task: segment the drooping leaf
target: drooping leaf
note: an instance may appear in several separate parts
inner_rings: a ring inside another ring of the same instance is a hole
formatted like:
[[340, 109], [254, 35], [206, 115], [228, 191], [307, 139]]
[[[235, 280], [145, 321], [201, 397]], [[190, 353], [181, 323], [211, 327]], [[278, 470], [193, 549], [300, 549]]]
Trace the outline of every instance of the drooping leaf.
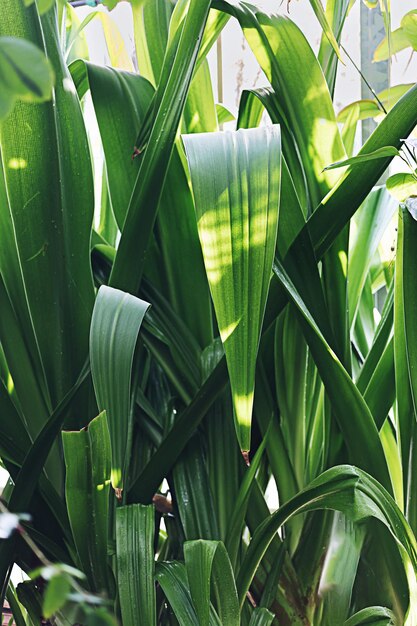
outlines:
[[100, 410], [106, 410], [111, 442], [112, 458], [111, 482], [119, 497], [125, 483], [129, 464], [133, 423], [132, 408], [132, 371], [135, 348], [141, 324], [149, 304], [131, 295], [103, 285], [99, 290], [93, 312], [90, 335], [90, 353], [91, 369], [97, 400]]
[[184, 136], [183, 139], [189, 164], [195, 201], [200, 240], [221, 337], [224, 345], [231, 383], [237, 434], [242, 450], [246, 452], [250, 449], [250, 428], [252, 413], [256, 359], [269, 284], [271, 267], [276, 243], [280, 186], [280, 135], [278, 126], [268, 129], [252, 129], [223, 134], [217, 133]]
[[389, 157], [400, 156], [398, 149], [392, 146], [388, 146], [378, 149], [371, 153], [365, 154], [361, 154], [357, 156], [334, 163], [325, 167], [325, 170], [329, 170], [347, 166], [348, 165], [355, 165], [367, 162], [371, 160], [380, 158]]
[[364, 472], [351, 466], [337, 466], [325, 472], [290, 501], [279, 509], [259, 526], [254, 535], [241, 567], [237, 582], [239, 597], [242, 605], [256, 569], [266, 549], [279, 527], [293, 515], [321, 508], [339, 510], [355, 523], [374, 516], [383, 523], [389, 530], [398, 547], [403, 567], [407, 577], [410, 595], [410, 603], [405, 625], [412, 626], [416, 617], [415, 596], [417, 589], [417, 545], [413, 534], [406, 520], [390, 495], [382, 488], [380, 484]]
[[395, 617], [392, 611], [384, 607], [378, 606], [373, 607], [368, 607], [359, 611], [346, 620], [343, 626], [395, 626]]

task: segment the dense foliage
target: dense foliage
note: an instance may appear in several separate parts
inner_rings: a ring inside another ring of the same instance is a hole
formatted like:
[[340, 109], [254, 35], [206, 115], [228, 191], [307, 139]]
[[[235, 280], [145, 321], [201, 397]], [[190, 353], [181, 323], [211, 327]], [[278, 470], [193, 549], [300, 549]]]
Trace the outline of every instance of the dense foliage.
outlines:
[[[317, 57], [297, 25], [284, 12], [269, 16], [247, 2], [235, 0], [132, 0], [137, 72], [106, 10], [90, 14], [81, 24], [74, 9], [66, 2], [2, 0], [0, 23], [0, 457], [10, 476], [0, 509], [0, 581], [18, 626], [46, 623], [95, 625], [310, 626], [417, 624], [417, 330], [417, 229], [415, 140], [408, 139], [417, 123], [417, 86], [401, 85], [370, 100], [352, 103], [337, 115], [332, 101], [341, 52], [338, 43], [351, 2], [347, 0], [310, 1], [324, 32]], [[270, 86], [242, 92], [235, 131], [218, 130], [234, 117], [214, 100], [207, 55], [230, 18], [237, 20]], [[91, 64], [83, 28], [94, 18], [102, 21], [112, 67]], [[377, 52], [378, 59], [416, 43], [415, 12], [409, 13], [391, 42], [389, 35]], [[92, 113], [85, 103], [90, 97], [98, 125], [105, 166], [90, 150]], [[379, 122], [374, 132], [354, 157], [360, 121], [371, 116]], [[387, 256], [380, 244], [392, 222], [398, 218], [396, 251]], [[406, 162], [406, 172], [378, 181], [396, 155]], [[9, 576], [15, 562], [31, 577], [15, 589]], [[271, 514], [266, 491], [278, 493], [279, 509]], [[389, 31], [389, 2], [381, 2]]]

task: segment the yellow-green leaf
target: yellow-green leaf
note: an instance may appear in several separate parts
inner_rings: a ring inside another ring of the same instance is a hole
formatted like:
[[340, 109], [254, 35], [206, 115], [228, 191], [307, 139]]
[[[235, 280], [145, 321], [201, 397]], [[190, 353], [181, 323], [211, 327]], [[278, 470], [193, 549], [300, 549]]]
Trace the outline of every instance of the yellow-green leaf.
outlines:
[[258, 347], [276, 242], [280, 190], [281, 146], [279, 125], [268, 128], [251, 129], [228, 133], [214, 133], [187, 135], [183, 138], [191, 174], [200, 240], [220, 333], [225, 350], [232, 390], [236, 429], [241, 449], [247, 452], [250, 447], [250, 433], [254, 388], [255, 369]]

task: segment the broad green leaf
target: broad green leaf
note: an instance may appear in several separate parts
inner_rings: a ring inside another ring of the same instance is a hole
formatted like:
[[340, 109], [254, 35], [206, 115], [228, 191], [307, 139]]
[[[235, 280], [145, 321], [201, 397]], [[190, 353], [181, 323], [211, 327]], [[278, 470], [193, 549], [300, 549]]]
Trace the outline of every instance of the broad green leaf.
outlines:
[[[398, 234], [396, 255], [395, 276], [394, 307], [394, 357], [395, 367], [397, 422], [403, 471], [404, 489], [404, 501], [406, 505], [406, 513], [408, 508], [408, 490], [411, 479], [410, 472], [410, 451], [415, 427], [416, 415], [409, 373], [409, 364], [407, 338], [405, 322], [405, 308], [404, 291], [407, 278], [404, 271], [405, 255], [405, 217], [408, 222], [413, 221], [411, 217], [406, 215], [407, 211], [403, 208], [399, 210], [398, 221]], [[412, 323], [412, 313], [409, 309], [409, 323]], [[408, 257], [408, 264], [413, 257]]]
[[80, 563], [87, 576], [91, 590], [101, 592], [109, 588], [108, 579], [107, 546], [111, 456], [110, 440], [105, 411], [91, 421], [86, 428], [80, 431], [64, 431], [62, 437], [66, 472], [65, 493], [67, 506], [73, 537]]
[[189, 589], [185, 565], [175, 561], [173, 562], [159, 562], [156, 566], [156, 578], [175, 614], [180, 626], [189, 626], [192, 624], [198, 624], [197, 614], [193, 605]]
[[45, 618], [48, 619], [52, 617], [55, 613], [61, 609], [68, 600], [68, 598], [71, 588], [71, 584], [68, 578], [64, 573], [60, 575], [57, 575], [51, 578], [46, 588], [43, 603], [43, 613]]
[[417, 50], [417, 10], [415, 9], [410, 11], [403, 16], [401, 20], [401, 26], [409, 40], [411, 47], [412, 45], [413, 50]]
[[384, 607], [378, 606], [374, 606], [372, 607], [368, 607], [359, 611], [346, 620], [343, 626], [393, 626], [396, 624], [395, 617], [392, 611]]
[[307, 180], [312, 211], [336, 181], [339, 175], [323, 171], [325, 167], [336, 159], [342, 159], [345, 155], [329, 91], [319, 63], [307, 40], [299, 28], [289, 19], [282, 16], [268, 15], [247, 2], [216, 2], [214, 6], [219, 6], [237, 18], [243, 30], [245, 36], [261, 67], [275, 92], [283, 119], [282, 125], [283, 147], [285, 135], [284, 126], [294, 136]]
[[210, 583], [212, 579], [216, 591], [217, 607], [222, 626], [239, 626], [240, 622], [238, 598], [231, 564], [223, 543], [203, 540], [184, 542], [184, 558], [191, 595], [198, 619], [199, 626], [209, 626], [210, 608]]
[[332, 509], [341, 511], [354, 522], [360, 522], [370, 517], [375, 517], [387, 527], [397, 545], [409, 586], [410, 603], [405, 625], [410, 626], [416, 622], [416, 602], [417, 546], [415, 538], [407, 522], [392, 498], [378, 482], [364, 472], [351, 466], [337, 466], [325, 472], [290, 501], [279, 509], [257, 528], [241, 566], [237, 584], [240, 601], [242, 606], [254, 574], [270, 542], [281, 525], [296, 514], [319, 509]]
[[12, 111], [14, 105], [17, 100], [28, 102], [43, 102], [51, 99], [54, 80], [54, 73], [51, 65], [42, 50], [29, 41], [15, 37], [0, 36], [0, 122]]
[[[56, 77], [53, 102], [19, 104], [1, 127], [2, 168], [0, 186], [8, 198], [0, 210], [1, 230], [4, 236], [0, 257], [0, 265], [6, 289], [20, 325], [39, 380], [45, 379], [47, 385], [46, 402], [50, 413], [75, 383], [88, 353], [88, 332], [94, 297], [89, 246], [93, 207], [93, 184], [88, 144], [79, 102], [60, 51], [55, 9], [46, 13], [40, 22], [35, 5], [25, 9], [22, 3], [4, 0], [0, 19], [0, 35], [22, 35], [46, 51]], [[89, 409], [82, 415], [81, 409], [75, 412], [75, 420], [89, 421]], [[4, 19], [8, 15], [13, 15], [13, 20]], [[28, 214], [32, 226], [28, 229]], [[25, 133], [15, 131], [24, 128]], [[42, 416], [43, 423], [48, 417]]]
[[173, 64], [169, 62], [155, 95], [155, 104], [152, 127], [130, 202], [118, 250], [110, 278], [110, 285], [135, 293], [140, 285], [153, 228], [170, 158], [172, 153], [175, 137], [186, 100], [210, 6], [210, 0], [191, 0]]
[[412, 173], [398, 173], [392, 175], [387, 179], [386, 184], [387, 189], [392, 196], [399, 202], [404, 202], [411, 196], [417, 196], [417, 179]]
[[124, 486], [130, 461], [131, 440], [133, 424], [132, 379], [133, 358], [140, 328], [149, 304], [131, 295], [103, 285], [99, 290], [93, 311], [90, 334], [90, 358], [93, 381], [99, 408], [106, 411], [110, 436], [112, 456], [111, 482], [119, 499]]
[[357, 128], [360, 117], [360, 107], [358, 103], [355, 103], [350, 109], [345, 122], [343, 126], [342, 133], [342, 138], [345, 149], [350, 158], [353, 154]]
[[110, 196], [113, 210], [119, 229], [122, 230], [131, 195], [138, 173], [138, 161], [132, 162], [131, 156], [136, 132], [143, 120], [152, 98], [154, 91], [152, 87], [146, 79], [132, 73], [108, 67], [102, 67], [81, 61], [76, 61], [71, 65], [70, 69], [80, 97], [90, 88], [95, 112], [104, 149]]
[[374, 159], [389, 157], [400, 156], [398, 149], [392, 146], [388, 146], [379, 149], [371, 153], [365, 154], [360, 154], [354, 157], [337, 162], [333, 163], [324, 168], [325, 170], [329, 170], [347, 166], [348, 165], [354, 165], [364, 163]]
[[155, 514], [154, 507], [137, 504], [121, 507], [116, 510], [116, 545], [119, 598], [123, 622], [123, 626], [134, 626], [141, 624], [156, 626], [156, 603], [154, 579], [155, 559], [153, 544], [154, 544], [155, 524], [154, 520]]
[[270, 273], [276, 243], [280, 185], [280, 138], [279, 127], [275, 126], [271, 128], [242, 130], [232, 133], [215, 133], [183, 136], [190, 169], [201, 245], [221, 338], [224, 346], [231, 383], [237, 434], [243, 452], [250, 450], [250, 428], [252, 413], [256, 359], [270, 279]]

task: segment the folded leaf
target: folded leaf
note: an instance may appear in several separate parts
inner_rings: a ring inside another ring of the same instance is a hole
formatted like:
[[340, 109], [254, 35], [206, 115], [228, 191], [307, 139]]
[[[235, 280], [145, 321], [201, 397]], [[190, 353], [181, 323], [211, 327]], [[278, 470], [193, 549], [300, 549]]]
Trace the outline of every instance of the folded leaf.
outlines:
[[132, 391], [131, 383], [134, 352], [141, 324], [149, 304], [131, 295], [103, 285], [99, 290], [93, 312], [90, 334], [90, 353], [91, 369], [99, 410], [106, 410], [111, 442], [112, 456], [111, 483], [119, 498], [126, 479], [130, 455], [132, 430]]
[[276, 243], [280, 186], [280, 129], [276, 125], [271, 128], [240, 130], [234, 133], [214, 133], [187, 135], [183, 137], [191, 175], [201, 246], [221, 337], [225, 350], [232, 390], [236, 429], [241, 449], [245, 452], [249, 451], [256, 360]]

